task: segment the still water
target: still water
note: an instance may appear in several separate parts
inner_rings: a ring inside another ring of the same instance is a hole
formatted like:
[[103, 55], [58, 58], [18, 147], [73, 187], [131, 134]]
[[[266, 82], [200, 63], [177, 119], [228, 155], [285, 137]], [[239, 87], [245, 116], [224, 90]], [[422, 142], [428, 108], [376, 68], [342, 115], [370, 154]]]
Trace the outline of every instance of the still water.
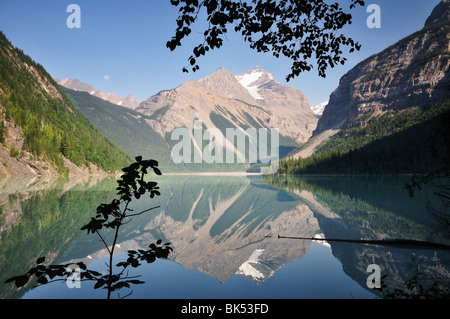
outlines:
[[[132, 286], [132, 294], [128, 298], [161, 298], [184, 299], [220, 298], [233, 299], [241, 298], [296, 299], [318, 298], [368, 299], [381, 298], [381, 293], [367, 286], [369, 264], [378, 266], [389, 291], [404, 288], [405, 281], [417, 274], [425, 286], [437, 281], [447, 289], [450, 285], [450, 250], [389, 246], [277, 237], [309, 237], [347, 239], [383, 239], [402, 238], [450, 244], [448, 229], [434, 221], [426, 212], [426, 201], [433, 200], [431, 190], [424, 189], [410, 199], [404, 187], [409, 177], [281, 177], [276, 179], [259, 176], [244, 177], [230, 176], [160, 176], [152, 178], [159, 183], [161, 195], [154, 198], [142, 198], [134, 203], [133, 209], [137, 212], [156, 206], [160, 207], [134, 218], [122, 227], [113, 264], [125, 259], [126, 250], [144, 248], [159, 239], [172, 243], [174, 250], [168, 260], [160, 260], [131, 270], [130, 275], [139, 275], [144, 284]], [[61, 181], [49, 186], [34, 187], [0, 193], [0, 298], [106, 298], [105, 289], [93, 289], [93, 283], [81, 282], [79, 288], [70, 288], [64, 283], [54, 283], [33, 289], [34, 282], [18, 291], [12, 284], [3, 284], [7, 278], [24, 273], [35, 264], [36, 258], [43, 256], [57, 264], [83, 261], [91, 270], [106, 271], [107, 251], [98, 237], [79, 230], [95, 213], [96, 207], [115, 198], [116, 180], [107, 179], [97, 182], [71, 184]], [[131, 291], [125, 288], [111, 297], [122, 297]]]

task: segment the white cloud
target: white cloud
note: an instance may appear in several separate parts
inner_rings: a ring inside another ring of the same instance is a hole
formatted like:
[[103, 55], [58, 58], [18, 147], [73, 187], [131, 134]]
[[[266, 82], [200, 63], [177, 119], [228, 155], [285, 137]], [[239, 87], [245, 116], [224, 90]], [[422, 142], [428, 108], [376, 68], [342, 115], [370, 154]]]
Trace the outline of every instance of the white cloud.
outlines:
[[104, 80], [108, 81], [110, 78], [110, 76], [109, 75], [105, 75], [103, 76]]

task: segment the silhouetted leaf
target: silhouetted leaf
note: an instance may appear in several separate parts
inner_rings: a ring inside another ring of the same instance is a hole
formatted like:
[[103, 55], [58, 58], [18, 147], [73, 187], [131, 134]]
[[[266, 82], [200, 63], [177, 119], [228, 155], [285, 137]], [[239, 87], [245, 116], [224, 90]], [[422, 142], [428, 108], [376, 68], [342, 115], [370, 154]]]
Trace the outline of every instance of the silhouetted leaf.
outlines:
[[17, 288], [19, 288], [23, 286], [28, 283], [29, 277], [29, 276], [25, 274], [25, 275], [16, 276], [11, 278], [4, 282], [6, 282], [6, 283], [15, 281], [14, 282]]
[[77, 264], [80, 269], [85, 270], [87, 269], [87, 266], [82, 262], [78, 262]]
[[124, 287], [130, 288], [129, 287], [131, 286], [127, 283], [129, 282], [127, 282], [121, 281], [123, 282], [119, 282], [112, 287], [115, 289], [120, 289]]
[[146, 259], [147, 263], [152, 263], [156, 260], [156, 256], [153, 254], [152, 254], [148, 256], [147, 257]]
[[99, 280], [98, 280], [94, 286], [94, 289], [97, 289], [101, 287], [106, 284], [106, 281], [102, 279], [101, 279]]

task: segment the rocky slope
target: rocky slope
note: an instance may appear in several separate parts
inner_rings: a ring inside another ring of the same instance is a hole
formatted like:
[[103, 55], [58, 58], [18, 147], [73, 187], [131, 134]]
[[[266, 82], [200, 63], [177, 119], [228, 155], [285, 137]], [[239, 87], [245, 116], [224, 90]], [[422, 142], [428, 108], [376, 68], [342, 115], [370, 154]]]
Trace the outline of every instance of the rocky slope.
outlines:
[[[361, 62], [341, 78], [338, 88], [332, 94], [314, 133], [317, 135], [340, 124], [364, 125], [364, 121], [377, 116], [388, 110], [400, 110], [413, 106], [426, 107], [435, 103], [449, 94], [450, 42], [449, 0], [443, 0], [433, 11], [427, 20], [423, 29], [403, 39], [379, 53], [372, 56]], [[364, 114], [364, 119], [357, 119]]]
[[207, 127], [214, 127], [211, 118], [211, 113], [217, 113], [225, 118], [236, 127], [266, 127], [279, 128], [281, 134], [299, 143], [305, 142], [311, 135], [316, 125], [317, 120], [310, 108], [306, 97], [303, 93], [296, 89], [284, 86], [273, 79], [272, 75], [259, 67], [254, 68], [244, 74], [234, 76], [224, 68], [220, 68], [213, 73], [197, 81], [189, 81], [172, 90], [162, 91], [141, 103], [136, 110], [154, 118], [151, 122], [152, 126], [164, 135], [177, 127], [186, 127], [191, 128], [194, 118], [200, 119]]
[[[38, 158], [23, 148], [24, 140], [24, 135], [21, 128], [4, 119], [5, 109], [0, 103], [0, 119], [5, 127], [4, 139], [4, 143], [0, 145], [0, 187], [2, 190], [1, 195], [19, 193], [25, 190], [46, 188], [53, 184], [60, 176], [60, 175], [51, 164], [43, 159]], [[63, 158], [65, 168], [66, 166], [70, 179], [70, 183], [77, 183], [87, 179], [101, 179], [106, 177], [107, 173], [92, 164], [80, 167], [74, 164], [66, 158]]]
[[4, 137], [4, 143], [0, 145], [0, 187], [2, 187], [4, 192], [12, 188], [15, 190], [28, 187], [40, 183], [47, 183], [52, 182], [58, 177], [58, 173], [47, 163], [43, 161], [35, 159], [29, 152], [22, 150], [24, 139], [22, 129], [4, 119], [5, 109], [0, 103], [0, 121], [2, 121], [5, 128]]
[[113, 93], [109, 93], [98, 90], [91, 85], [80, 81], [76, 79], [68, 78], [62, 80], [54, 78], [57, 83], [67, 88], [79, 91], [84, 91], [103, 99], [114, 104], [115, 104], [129, 108], [134, 109], [142, 102], [130, 94], [125, 97], [119, 96]]
[[439, 23], [450, 20], [450, 1], [448, 0], [442, 0], [433, 10], [429, 17], [427, 19], [425, 23], [425, 27], [433, 25], [437, 23]]

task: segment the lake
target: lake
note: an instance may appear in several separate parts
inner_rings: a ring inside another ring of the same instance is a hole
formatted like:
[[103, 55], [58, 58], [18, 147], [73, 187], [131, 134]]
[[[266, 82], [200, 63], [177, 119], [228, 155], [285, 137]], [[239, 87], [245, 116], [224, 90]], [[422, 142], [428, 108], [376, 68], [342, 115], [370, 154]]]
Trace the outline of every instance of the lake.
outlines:
[[[450, 244], [448, 229], [427, 214], [426, 202], [433, 199], [432, 190], [425, 188], [410, 198], [404, 186], [411, 177], [399, 176], [277, 177], [249, 176], [157, 176], [151, 178], [159, 183], [161, 195], [151, 199], [146, 197], [133, 202], [133, 209], [137, 212], [156, 206], [160, 207], [142, 215], [136, 216], [122, 227], [114, 263], [126, 259], [126, 250], [146, 247], [159, 239], [172, 243], [174, 250], [168, 259], [146, 264], [131, 270], [130, 275], [140, 275], [145, 284], [132, 286], [132, 292], [128, 298], [207, 299], [367, 299], [382, 298], [380, 292], [369, 287], [368, 280], [373, 273], [373, 266], [378, 268], [388, 290], [403, 289], [406, 281], [417, 275], [424, 287], [436, 281], [444, 288], [450, 287], [450, 250], [414, 246], [379, 245], [348, 242], [337, 242], [330, 239], [361, 239], [374, 240], [399, 238]], [[33, 289], [34, 282], [18, 290], [11, 284], [3, 283], [7, 278], [24, 273], [35, 265], [36, 259], [43, 256], [54, 263], [68, 263], [83, 261], [91, 269], [106, 272], [107, 251], [98, 237], [80, 230], [95, 213], [96, 207], [102, 203], [109, 203], [115, 196], [116, 180], [108, 179], [75, 184], [62, 180], [52, 185], [42, 185], [2, 191], [0, 206], [0, 297], [4, 299], [106, 298], [105, 289], [93, 289], [93, 283], [81, 281], [80, 288], [70, 288], [64, 283], [53, 283]], [[122, 297], [131, 291], [125, 287], [111, 297]], [[297, 237], [327, 238], [331, 241], [303, 239]]]

